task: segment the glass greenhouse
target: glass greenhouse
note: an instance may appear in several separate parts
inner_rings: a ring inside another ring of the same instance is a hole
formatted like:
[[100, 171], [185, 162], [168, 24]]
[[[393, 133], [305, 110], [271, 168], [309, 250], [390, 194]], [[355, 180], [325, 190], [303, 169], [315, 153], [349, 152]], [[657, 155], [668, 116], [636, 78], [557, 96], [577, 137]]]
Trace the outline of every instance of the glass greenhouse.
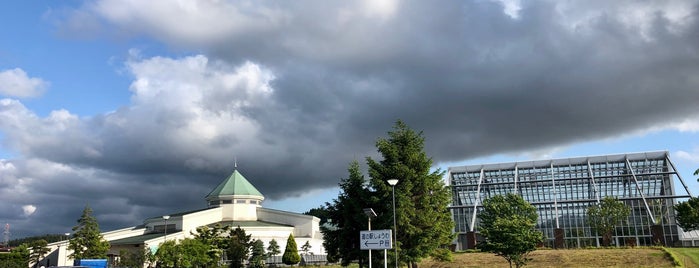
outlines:
[[[617, 227], [613, 236], [613, 244], [618, 246], [631, 245], [647, 246], [655, 244], [674, 245], [679, 243], [681, 229], [676, 225], [673, 207], [677, 200], [690, 197], [691, 193], [671, 162], [667, 151], [661, 151], [548, 160], [449, 167], [448, 172], [448, 182], [452, 192], [452, 203], [450, 207], [455, 223], [455, 231], [457, 235], [457, 249], [471, 248], [482, 238], [478, 234], [478, 214], [482, 200], [497, 195], [516, 193], [536, 207], [539, 215], [537, 227], [544, 235], [544, 245], [550, 247], [595, 247], [601, 245], [601, 236], [587, 224], [586, 209], [608, 196], [616, 197], [631, 208], [631, 214], [626, 222]], [[683, 187], [679, 194], [675, 192], [674, 184], [679, 182]]]

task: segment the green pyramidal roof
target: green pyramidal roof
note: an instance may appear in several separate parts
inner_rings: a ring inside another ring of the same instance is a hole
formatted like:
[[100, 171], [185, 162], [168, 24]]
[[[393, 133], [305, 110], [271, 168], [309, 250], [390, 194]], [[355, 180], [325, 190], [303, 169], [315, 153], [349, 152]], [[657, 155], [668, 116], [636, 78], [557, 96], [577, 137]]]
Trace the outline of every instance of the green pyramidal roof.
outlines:
[[236, 170], [232, 174], [222, 182], [211, 192], [206, 196], [206, 200], [214, 199], [220, 196], [243, 195], [252, 196], [257, 196], [264, 197], [243, 175]]

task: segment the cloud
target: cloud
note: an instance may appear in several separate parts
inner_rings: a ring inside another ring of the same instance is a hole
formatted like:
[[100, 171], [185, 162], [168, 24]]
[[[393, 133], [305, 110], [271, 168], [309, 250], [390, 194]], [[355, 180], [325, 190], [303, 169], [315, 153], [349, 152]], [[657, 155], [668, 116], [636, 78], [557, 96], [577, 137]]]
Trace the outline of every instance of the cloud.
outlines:
[[[274, 2], [197, 1], [191, 2], [121, 1], [106, 0], [88, 2], [58, 29], [67, 37], [84, 16], [90, 23], [99, 22], [100, 33], [157, 41], [185, 56], [158, 55], [144, 58], [134, 51], [124, 65], [131, 78], [131, 102], [116, 110], [81, 118], [66, 108], [42, 117], [16, 99], [0, 99], [0, 126], [4, 145], [22, 157], [5, 161], [3, 167], [14, 167], [12, 172], [0, 174], [0, 193], [14, 204], [33, 204], [40, 208], [33, 216], [56, 226], [70, 226], [87, 202], [103, 217], [113, 219], [105, 228], [136, 224], [144, 217], [204, 207], [203, 196], [232, 170], [233, 159], [237, 156], [240, 171], [270, 199], [277, 200], [335, 186], [351, 160], [376, 155], [374, 142], [385, 135], [395, 120], [402, 119], [415, 129], [425, 131], [427, 152], [437, 162], [454, 162], [486, 155], [531, 151], [541, 156], [575, 143], [625, 135], [650, 129], [676, 129], [686, 121], [690, 131], [698, 115], [699, 25], [696, 2], [688, 1], [658, 2], [606, 1], [494, 1], [450, 2], [439, 5], [420, 1]], [[36, 193], [26, 201], [25, 191]]]
[[4, 95], [10, 97], [26, 98], [31, 97], [36, 97], [42, 94], [49, 84], [49, 83], [39, 78], [34, 78], [28, 77], [25, 71], [18, 68], [0, 71], [0, 95]]
[[37, 208], [33, 205], [25, 205], [21, 207], [23, 208], [22, 209], [25, 217], [28, 216], [32, 215], [36, 210]]
[[673, 154], [680, 160], [686, 161], [694, 165], [695, 165], [699, 164], [699, 146], [697, 149], [696, 147], [693, 151], [687, 152], [689, 151], [678, 151]]

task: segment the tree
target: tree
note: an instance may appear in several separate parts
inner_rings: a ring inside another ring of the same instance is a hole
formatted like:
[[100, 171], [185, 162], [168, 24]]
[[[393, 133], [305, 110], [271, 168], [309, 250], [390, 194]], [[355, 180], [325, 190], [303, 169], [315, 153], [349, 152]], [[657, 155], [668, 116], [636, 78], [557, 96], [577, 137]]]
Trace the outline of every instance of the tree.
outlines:
[[450, 245], [453, 239], [452, 231], [454, 224], [450, 213], [447, 207], [451, 200], [450, 190], [443, 184], [442, 179], [444, 172], [439, 169], [431, 171], [433, 160], [424, 153], [424, 138], [422, 132], [416, 133], [401, 121], [396, 121], [392, 131], [388, 131], [388, 138], [381, 138], [376, 142], [376, 146], [383, 159], [379, 162], [367, 156], [367, 163], [369, 167], [370, 183], [370, 188], [375, 190], [372, 194], [379, 199], [372, 202], [379, 216], [376, 220], [377, 226], [387, 229], [393, 227], [392, 200], [392, 187], [385, 182], [390, 179], [398, 179], [399, 183], [395, 187], [397, 236], [396, 246], [399, 250], [400, 260], [408, 263], [414, 268], [421, 259], [430, 255], [437, 249]]
[[305, 241], [307, 242], [303, 245], [302, 244], [301, 251], [302, 251], [304, 255], [308, 255], [312, 247], [313, 246], [311, 246], [309, 241]]
[[30, 258], [30, 251], [28, 246], [25, 242], [11, 249], [10, 253], [6, 254], [0, 254], [0, 268], [24, 268], [28, 267], [29, 262]]
[[363, 266], [367, 260], [366, 254], [362, 252], [359, 245], [358, 236], [361, 230], [366, 230], [366, 225], [368, 221], [363, 211], [364, 208], [372, 207], [371, 202], [371, 194], [367, 188], [367, 181], [361, 173], [358, 161], [354, 161], [349, 164], [348, 171], [349, 175], [347, 179], [341, 179], [339, 184], [340, 188], [340, 193], [337, 199], [334, 199], [332, 204], [326, 202], [327, 214], [332, 226], [325, 226], [321, 227], [324, 237], [324, 246], [328, 254], [328, 260], [342, 260], [341, 265], [346, 266], [356, 260], [360, 261], [358, 265]]
[[272, 239], [269, 243], [268, 247], [267, 248], [267, 255], [268, 259], [270, 257], [279, 255], [280, 252], [281, 254], [280, 248], [277, 241], [274, 239]]
[[135, 248], [137, 249], [129, 250], [123, 249], [119, 251], [118, 267], [143, 267], [146, 262], [147, 262], [148, 254], [150, 251], [149, 249]]
[[686, 201], [680, 202], [673, 207], [677, 213], [676, 212], [676, 216], [677, 224], [686, 232], [694, 230], [699, 230], [699, 197], [691, 197]]
[[297, 245], [294, 238], [293, 234], [290, 234], [287, 240], [286, 248], [282, 257], [282, 262], [287, 265], [292, 265], [292, 266], [300, 262], [300, 256], [298, 253]]
[[252, 246], [252, 250], [250, 260], [250, 267], [257, 268], [261, 268], [265, 267], [265, 261], [266, 255], [264, 247], [264, 243], [260, 240], [258, 239], [253, 242]]
[[34, 241], [30, 244], [30, 262], [34, 263], [34, 265], [36, 268], [38, 264], [49, 251], [47, 247], [48, 242], [45, 240], [42, 239]]
[[177, 247], [176, 242], [172, 240], [168, 240], [160, 244], [157, 251], [155, 255], [158, 265], [156, 266], [165, 268], [170, 267], [176, 267], [179, 263], [181, 258], [182, 258]]
[[529, 261], [528, 254], [536, 249], [536, 245], [542, 240], [542, 234], [535, 227], [538, 216], [536, 212], [536, 208], [524, 200], [521, 196], [512, 193], [505, 195], [497, 195], [483, 201], [483, 209], [478, 215], [480, 220], [479, 227], [480, 233], [487, 239], [479, 247], [484, 251], [491, 252], [506, 259], [511, 267], [514, 263], [516, 268], [524, 265]]
[[181, 257], [178, 267], [208, 267], [207, 265], [211, 263], [211, 259], [208, 253], [211, 247], [210, 245], [202, 243], [201, 241], [194, 239], [188, 238], [183, 240], [178, 244], [176, 248]]
[[230, 267], [235, 268], [240, 268], [244, 267], [243, 262], [248, 259], [249, 252], [252, 245], [251, 240], [251, 235], [247, 235], [245, 231], [238, 226], [236, 229], [231, 230], [230, 235], [228, 249], [227, 253], [228, 258], [231, 262]]
[[609, 246], [611, 243], [611, 239], [615, 228], [620, 221], [627, 219], [630, 213], [630, 208], [616, 198], [607, 195], [599, 204], [590, 206], [587, 210], [588, 222], [593, 229], [603, 236], [603, 246]]
[[74, 252], [68, 256], [71, 258], [77, 260], [82, 259], [96, 259], [107, 258], [106, 254], [110, 247], [109, 242], [104, 239], [100, 233], [99, 225], [95, 217], [92, 216], [92, 210], [87, 204], [80, 218], [77, 225], [72, 228], [73, 232], [73, 236], [69, 241], [68, 249]]
[[224, 226], [220, 224], [217, 224], [211, 228], [204, 226], [196, 228], [196, 233], [192, 233], [195, 239], [200, 241], [201, 243], [209, 246], [209, 249], [207, 253], [209, 256], [210, 262], [205, 266], [210, 267], [216, 267], [221, 260], [224, 252], [228, 249], [229, 243], [230, 230], [230, 226]]

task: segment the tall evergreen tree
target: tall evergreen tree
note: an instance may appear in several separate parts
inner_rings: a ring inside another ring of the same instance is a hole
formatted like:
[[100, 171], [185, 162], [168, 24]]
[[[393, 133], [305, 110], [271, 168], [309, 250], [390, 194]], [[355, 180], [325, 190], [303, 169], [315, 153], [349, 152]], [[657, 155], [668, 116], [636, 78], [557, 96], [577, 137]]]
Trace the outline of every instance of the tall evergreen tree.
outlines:
[[390, 179], [398, 179], [399, 181], [395, 188], [397, 239], [396, 245], [399, 251], [399, 262], [409, 263], [412, 267], [416, 267], [419, 261], [433, 253], [440, 247], [447, 247], [453, 240], [452, 229], [454, 224], [447, 207], [451, 198], [451, 194], [442, 181], [444, 172], [440, 170], [430, 171], [433, 160], [424, 153], [424, 138], [422, 132], [416, 133], [401, 121], [397, 121], [392, 131], [388, 131], [388, 138], [381, 138], [376, 142], [376, 146], [383, 159], [379, 162], [367, 156], [367, 163], [369, 167], [370, 187], [375, 190], [374, 195], [379, 199], [374, 208], [379, 215], [377, 226], [393, 229], [392, 204], [392, 188], [386, 181]]
[[292, 266], [300, 262], [301, 258], [298, 252], [297, 244], [296, 243], [293, 234], [290, 234], [287, 240], [286, 248], [282, 257], [282, 262], [287, 265], [292, 265]]
[[238, 226], [236, 229], [231, 230], [230, 235], [228, 250], [228, 258], [231, 262], [230, 267], [233, 268], [240, 268], [244, 267], [243, 262], [248, 259], [249, 254], [252, 244], [251, 239], [251, 235], [247, 235], [243, 229]]
[[264, 268], [265, 266], [265, 262], [266, 254], [264, 248], [264, 243], [260, 240], [258, 239], [253, 242], [252, 247], [251, 256], [249, 262], [250, 262], [249, 267], [256, 268]]
[[73, 251], [73, 253], [69, 255], [70, 258], [78, 260], [79, 259], [96, 259], [107, 258], [106, 254], [110, 247], [109, 242], [104, 239], [100, 233], [99, 225], [95, 217], [92, 216], [92, 210], [87, 204], [81, 216], [78, 220], [78, 224], [72, 228], [73, 231], [73, 235], [69, 242], [68, 249]]
[[342, 259], [341, 265], [346, 266], [357, 259], [362, 267], [367, 261], [367, 254], [363, 253], [359, 244], [359, 234], [361, 230], [366, 230], [368, 221], [363, 211], [364, 208], [372, 207], [370, 193], [367, 188], [366, 181], [360, 170], [358, 161], [352, 161], [348, 168], [349, 178], [340, 180], [340, 193], [337, 199], [333, 200], [333, 204], [326, 204], [328, 212], [328, 216], [331, 221], [332, 227], [325, 227], [321, 229], [324, 235], [324, 246], [328, 254], [329, 260], [333, 260]]

